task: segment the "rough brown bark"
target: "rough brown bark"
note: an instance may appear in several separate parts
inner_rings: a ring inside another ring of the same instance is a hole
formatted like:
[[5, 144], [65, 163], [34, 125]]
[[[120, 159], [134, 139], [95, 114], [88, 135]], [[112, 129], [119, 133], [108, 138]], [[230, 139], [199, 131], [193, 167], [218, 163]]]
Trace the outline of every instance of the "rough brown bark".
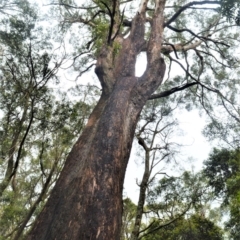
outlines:
[[118, 56], [113, 57], [113, 47], [109, 44], [103, 47], [98, 59], [95, 71], [102, 85], [102, 96], [90, 117], [87, 125], [81, 136], [73, 148], [66, 161], [64, 168], [48, 201], [27, 239], [32, 240], [73, 240], [78, 239], [84, 240], [97, 239], [102, 240], [111, 239], [115, 240], [120, 239], [121, 227], [123, 182], [133, 140], [135, 128], [140, 113], [148, 98], [162, 82], [165, 70], [165, 64], [160, 55], [163, 24], [157, 25], [162, 19], [163, 11], [159, 11], [160, 5], [153, 19], [153, 33], [150, 37], [148, 48], [148, 67], [143, 76], [139, 78], [135, 77], [135, 67], [136, 59], [144, 43], [145, 6], [143, 3], [142, 11], [136, 14], [132, 22], [131, 33], [127, 39], [115, 38], [122, 45]]

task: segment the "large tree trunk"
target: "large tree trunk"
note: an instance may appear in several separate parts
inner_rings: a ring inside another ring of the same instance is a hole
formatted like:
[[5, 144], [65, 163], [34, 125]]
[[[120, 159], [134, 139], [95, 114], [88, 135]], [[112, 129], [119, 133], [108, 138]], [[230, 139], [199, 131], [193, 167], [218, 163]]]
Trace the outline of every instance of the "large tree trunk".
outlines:
[[85, 129], [69, 155], [63, 170], [46, 205], [37, 220], [27, 240], [85, 240], [96, 239], [103, 240], [110, 239], [115, 240], [120, 239], [122, 208], [122, 194], [124, 178], [132, 144], [136, 124], [140, 113], [148, 98], [162, 82], [165, 70], [165, 64], [160, 55], [163, 25], [162, 12], [157, 12], [152, 24], [153, 32], [150, 37], [147, 49], [148, 67], [143, 76], [139, 78], [135, 77], [135, 65], [137, 56], [145, 43], [144, 36], [145, 13], [146, 3], [133, 20], [130, 35], [127, 39], [119, 39], [121, 50], [117, 57], [113, 55], [113, 46], [108, 45], [103, 48], [97, 60], [96, 73], [102, 85], [102, 95], [89, 120]]

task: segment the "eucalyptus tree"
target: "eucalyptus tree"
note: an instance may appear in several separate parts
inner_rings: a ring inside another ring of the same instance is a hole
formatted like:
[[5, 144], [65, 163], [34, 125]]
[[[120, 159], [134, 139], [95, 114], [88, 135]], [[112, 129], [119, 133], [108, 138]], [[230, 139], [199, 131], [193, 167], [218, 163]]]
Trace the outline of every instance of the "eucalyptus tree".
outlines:
[[[235, 22], [226, 21], [222, 14], [232, 19], [238, 4], [231, 1], [197, 1], [191, 2], [175, 1], [169, 5], [165, 0], [147, 1], [149, 0], [135, 1], [106, 0], [85, 2], [81, 4], [72, 0], [66, 1], [53, 2], [59, 9], [62, 27], [65, 31], [72, 30], [71, 41], [80, 44], [76, 49], [73, 65], [79, 68], [79, 75], [94, 66], [96, 74], [102, 88], [102, 94], [88, 121], [86, 127], [67, 158], [65, 165], [46, 205], [36, 221], [28, 239], [119, 239], [121, 231], [122, 195], [124, 177], [132, 144], [135, 129], [141, 110], [148, 100], [165, 97], [185, 89], [185, 102], [197, 104], [210, 113], [214, 108], [212, 104], [214, 98], [219, 98], [225, 101], [229, 82], [237, 84], [236, 75], [229, 74], [228, 79], [219, 79], [220, 70], [227, 68], [230, 73], [238, 69], [238, 61], [235, 55], [239, 40], [233, 33], [236, 29]], [[140, 76], [135, 75], [135, 66], [140, 53], [145, 53], [147, 63], [144, 73]], [[166, 67], [171, 72], [176, 66], [180, 67], [178, 77], [164, 79]], [[154, 94], [157, 88], [165, 83], [169, 88], [159, 93]], [[81, 30], [80, 36], [76, 34], [77, 29]], [[225, 90], [220, 93], [223, 85]]]
[[[206, 180], [200, 173], [195, 175], [192, 173], [185, 172], [182, 176], [177, 177], [177, 172], [180, 172], [181, 166], [180, 157], [182, 145], [174, 139], [178, 132], [182, 134], [179, 128], [177, 119], [174, 118], [176, 109], [181, 105], [181, 98], [178, 98], [178, 103], [173, 104], [177, 98], [172, 96], [168, 98], [156, 99], [147, 103], [142, 111], [135, 133], [139, 146], [139, 158], [142, 159], [143, 169], [143, 173], [141, 179], [136, 183], [139, 187], [138, 201], [135, 206], [128, 198], [124, 200], [122, 239], [129, 239], [133, 240], [142, 239], [161, 238], [162, 233], [167, 231], [176, 227], [176, 233], [181, 227], [186, 228], [185, 223], [192, 221], [189, 219], [202, 215], [206, 207], [210, 204], [212, 195], [206, 184]], [[172, 165], [179, 165], [174, 167], [174, 173], [170, 170]], [[169, 239], [175, 235], [168, 234]], [[204, 212], [204, 214], [208, 223], [207, 217]], [[190, 237], [190, 230], [187, 235]], [[181, 238], [184, 233], [178, 237]], [[197, 234], [196, 238], [201, 236]]]
[[[29, 7], [28, 15], [6, 19], [2, 21], [3, 25], [0, 34], [0, 41], [2, 50], [1, 57], [1, 94], [0, 98], [1, 102], [1, 109], [3, 113], [3, 121], [1, 129], [1, 141], [2, 139], [1, 153], [2, 159], [7, 159], [7, 170], [4, 178], [0, 185], [0, 196], [2, 194], [17, 171], [19, 161], [22, 154], [24, 144], [32, 124], [35, 113], [34, 107], [38, 105], [42, 105], [44, 101], [48, 101], [48, 99], [43, 99], [41, 98], [46, 91], [45, 85], [49, 79], [49, 75], [43, 75], [43, 68], [48, 65], [50, 59], [46, 53], [39, 54], [35, 52], [40, 50], [35, 48], [33, 40], [35, 36], [33, 35], [34, 23], [36, 20], [36, 15]], [[16, 158], [15, 164], [14, 162], [14, 158]], [[42, 43], [44, 44], [43, 40], [41, 39]], [[37, 46], [40, 48], [43, 46]], [[18, 149], [18, 143], [20, 144]]]

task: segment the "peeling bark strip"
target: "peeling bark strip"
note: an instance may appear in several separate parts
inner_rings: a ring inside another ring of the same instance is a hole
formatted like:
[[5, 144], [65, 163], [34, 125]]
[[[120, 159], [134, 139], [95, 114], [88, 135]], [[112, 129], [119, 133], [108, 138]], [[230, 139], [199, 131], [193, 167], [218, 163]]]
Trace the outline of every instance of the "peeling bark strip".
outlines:
[[[156, 0], [156, 10], [153, 17], [152, 30], [147, 50], [148, 67], [141, 78], [135, 78], [135, 65], [137, 56], [145, 42], [144, 38], [145, 30], [145, 16], [147, 0], [142, 3], [140, 10], [132, 21], [131, 32], [128, 38], [124, 39], [121, 35], [116, 36], [115, 41], [121, 44], [120, 52], [113, 58], [113, 45], [106, 43], [99, 55], [95, 70], [103, 89], [101, 98], [90, 117], [87, 125], [81, 136], [73, 148], [66, 161], [64, 168], [48, 201], [27, 239], [32, 240], [88, 240], [92, 239], [107, 240], [120, 240], [122, 209], [122, 198], [123, 182], [133, 140], [135, 128], [141, 111], [148, 98], [162, 82], [165, 70], [165, 64], [160, 55], [162, 42], [163, 22], [163, 12], [165, 1]], [[117, 17], [119, 11], [116, 10], [114, 17]], [[120, 24], [116, 21], [111, 21], [115, 24]], [[113, 32], [116, 26], [111, 26]]]

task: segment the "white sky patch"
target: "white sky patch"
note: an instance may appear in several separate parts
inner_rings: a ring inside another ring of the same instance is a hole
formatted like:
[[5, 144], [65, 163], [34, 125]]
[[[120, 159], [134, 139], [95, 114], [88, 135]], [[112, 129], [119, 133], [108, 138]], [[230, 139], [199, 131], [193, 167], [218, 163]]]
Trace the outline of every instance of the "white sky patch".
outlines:
[[[179, 166], [183, 169], [188, 171], [192, 171], [195, 173], [201, 170], [203, 161], [207, 159], [210, 152], [213, 147], [204, 137], [202, 134], [202, 131], [206, 123], [206, 118], [199, 116], [199, 110], [186, 111], [188, 110], [180, 110], [175, 112], [175, 116], [174, 117], [178, 119], [179, 123], [179, 127], [183, 132], [183, 136], [175, 136], [174, 140], [179, 143], [183, 145], [180, 150], [180, 154], [176, 155], [176, 159], [177, 163], [173, 163], [166, 167], [164, 170], [167, 174], [172, 175], [179, 175], [181, 174]], [[137, 161], [136, 149], [133, 144], [133, 147], [130, 158], [125, 178], [124, 191], [124, 197], [129, 197], [136, 204], [138, 200], [139, 188], [136, 183], [141, 181], [144, 169], [144, 165], [140, 164], [141, 160]], [[193, 159], [190, 162], [189, 159]], [[160, 168], [163, 166], [162, 163]]]
[[137, 59], [135, 67], [135, 73], [136, 77], [140, 77], [144, 72], [146, 69], [147, 62], [146, 55], [145, 53], [140, 53], [137, 57]]

